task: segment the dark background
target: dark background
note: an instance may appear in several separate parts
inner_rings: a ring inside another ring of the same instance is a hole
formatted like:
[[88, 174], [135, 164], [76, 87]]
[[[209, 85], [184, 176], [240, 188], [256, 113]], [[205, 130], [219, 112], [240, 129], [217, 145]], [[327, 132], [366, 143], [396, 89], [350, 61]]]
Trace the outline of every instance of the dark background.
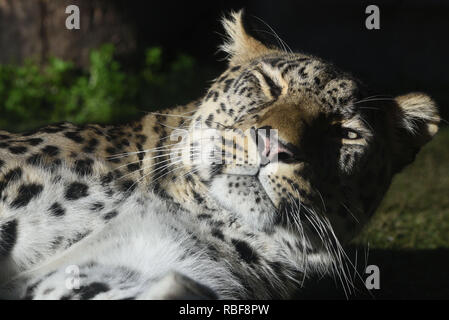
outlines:
[[[221, 56], [216, 54], [216, 49], [220, 43], [222, 30], [218, 18], [231, 9], [245, 8], [246, 12], [247, 24], [253, 34], [269, 43], [277, 44], [276, 39], [268, 33], [270, 29], [256, 18], [263, 19], [293, 50], [313, 54], [331, 61], [343, 69], [352, 73], [367, 84], [376, 88], [379, 94], [400, 94], [415, 90], [427, 92], [435, 98], [442, 108], [446, 119], [449, 102], [449, 1], [436, 0], [408, 1], [322, 1], [254, 0], [256, 1], [218, 1], [202, 2], [200, 6], [188, 1], [179, 2], [175, 5], [169, 2], [146, 1], [144, 6], [139, 2], [126, 1], [118, 5], [134, 23], [137, 29], [137, 45], [143, 47], [157, 43], [174, 52], [182, 50], [207, 63], [214, 64]], [[376, 4], [380, 9], [381, 30], [367, 30], [365, 26], [365, 8], [371, 4]], [[224, 62], [219, 67], [224, 68]]]
[[[416, 90], [427, 92], [435, 98], [443, 109], [446, 119], [449, 102], [449, 1], [428, 0], [424, 1], [323, 1], [295, 1], [281, 0], [275, 1], [216, 1], [204, 2], [198, 5], [188, 1], [175, 4], [149, 1], [143, 6], [139, 3], [127, 1], [119, 6], [135, 22], [138, 32], [137, 44], [143, 47], [157, 43], [173, 51], [184, 51], [205, 62], [213, 64], [222, 56], [216, 54], [216, 49], [220, 43], [222, 30], [218, 18], [231, 9], [245, 8], [247, 23], [252, 33], [269, 43], [277, 44], [276, 39], [268, 33], [270, 29], [254, 17], [262, 19], [294, 50], [316, 55], [334, 63], [343, 69], [352, 73], [367, 84], [377, 89], [378, 93], [394, 95]], [[381, 30], [367, 30], [365, 26], [365, 8], [370, 4], [376, 4], [380, 9]], [[224, 68], [224, 62], [219, 67]]]

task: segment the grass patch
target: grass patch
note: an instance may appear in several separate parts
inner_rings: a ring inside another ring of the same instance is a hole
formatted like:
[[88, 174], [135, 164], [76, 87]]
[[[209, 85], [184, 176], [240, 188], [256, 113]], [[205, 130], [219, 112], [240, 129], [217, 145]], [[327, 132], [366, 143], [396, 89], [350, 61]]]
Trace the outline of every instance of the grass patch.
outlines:
[[393, 182], [387, 194], [373, 218], [363, 231], [353, 242], [357, 245], [365, 245], [369, 243], [369, 247], [387, 249], [424, 249], [449, 248], [449, 199], [448, 195], [449, 187], [449, 128], [444, 126], [431, 142], [422, 149], [414, 162], [394, 178]]

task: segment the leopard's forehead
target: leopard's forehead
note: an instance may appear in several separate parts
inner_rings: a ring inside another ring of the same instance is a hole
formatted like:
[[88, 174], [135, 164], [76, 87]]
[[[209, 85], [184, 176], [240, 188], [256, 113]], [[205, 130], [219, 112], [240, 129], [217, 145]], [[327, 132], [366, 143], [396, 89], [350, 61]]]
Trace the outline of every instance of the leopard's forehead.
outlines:
[[266, 65], [279, 73], [282, 78], [284, 78], [291, 93], [301, 91], [308, 93], [313, 94], [322, 98], [321, 102], [330, 107], [338, 107], [347, 105], [349, 100], [359, 97], [360, 93], [358, 80], [329, 63], [319, 58], [313, 56], [301, 54], [287, 54], [279, 52], [276, 54], [269, 55], [265, 57], [261, 57], [259, 63]]
[[[226, 95], [231, 108], [236, 107], [233, 111], [235, 113], [243, 110], [245, 106], [255, 107], [283, 98], [293, 102], [305, 96], [313, 98], [321, 107], [323, 113], [336, 113], [351, 115], [358, 111], [357, 106], [353, 103], [363, 97], [365, 91], [360, 82], [352, 76], [340, 70], [333, 65], [313, 56], [301, 54], [293, 54], [276, 51], [278, 52], [260, 57], [246, 64], [231, 66], [214, 82], [204, 100], [219, 100], [220, 95]], [[268, 85], [268, 94], [263, 95], [264, 85]], [[227, 102], [223, 102], [219, 105], [224, 110], [227, 106]], [[270, 99], [263, 99], [268, 95]], [[251, 111], [252, 107], [247, 109]]]

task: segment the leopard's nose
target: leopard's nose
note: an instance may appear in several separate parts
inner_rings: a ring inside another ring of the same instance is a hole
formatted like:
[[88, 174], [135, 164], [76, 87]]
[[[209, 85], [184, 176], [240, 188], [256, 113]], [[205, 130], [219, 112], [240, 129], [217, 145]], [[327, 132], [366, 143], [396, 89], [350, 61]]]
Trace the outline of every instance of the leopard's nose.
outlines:
[[289, 148], [280, 142], [277, 136], [277, 131], [270, 128], [260, 128], [256, 130], [257, 135], [256, 142], [258, 151], [261, 157], [261, 164], [265, 165], [271, 162], [276, 162], [278, 161], [287, 162], [295, 158], [294, 152]]

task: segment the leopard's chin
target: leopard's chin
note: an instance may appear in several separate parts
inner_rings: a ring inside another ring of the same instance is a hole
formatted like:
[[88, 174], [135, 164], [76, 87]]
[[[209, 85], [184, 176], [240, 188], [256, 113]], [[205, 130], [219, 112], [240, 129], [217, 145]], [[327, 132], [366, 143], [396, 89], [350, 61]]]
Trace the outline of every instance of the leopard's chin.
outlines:
[[268, 195], [256, 176], [252, 175], [244, 175], [222, 174], [214, 177], [210, 184], [210, 193], [213, 199], [223, 208], [235, 215], [240, 224], [247, 226], [251, 229], [268, 231], [273, 228], [276, 216], [276, 209]]

